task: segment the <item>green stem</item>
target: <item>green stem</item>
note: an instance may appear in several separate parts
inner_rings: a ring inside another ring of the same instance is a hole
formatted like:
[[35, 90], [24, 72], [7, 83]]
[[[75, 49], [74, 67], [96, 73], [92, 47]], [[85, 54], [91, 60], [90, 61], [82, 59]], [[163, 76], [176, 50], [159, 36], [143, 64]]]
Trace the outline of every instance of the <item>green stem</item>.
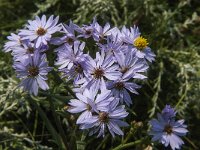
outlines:
[[65, 135], [64, 129], [63, 129], [61, 124], [60, 119], [57, 115], [55, 111], [55, 109], [54, 105], [50, 96], [46, 97], [48, 98], [50, 105], [51, 111], [52, 109], [53, 116], [55, 120], [56, 125], [62, 138], [62, 140], [65, 145], [66, 149], [68, 149], [69, 145], [68, 147], [67, 138]]
[[27, 100], [28, 99], [30, 103], [31, 104], [35, 107], [38, 112], [40, 116], [43, 120], [45, 123], [45, 125], [48, 130], [51, 134], [53, 138], [56, 142], [58, 146], [62, 149], [66, 149], [63, 147], [65, 147], [62, 142], [62, 140], [58, 133], [56, 131], [51, 123], [47, 117], [44, 112], [38, 105], [32, 97], [28, 96]]
[[[60, 84], [64, 82], [56, 72], [57, 71], [53, 70], [51, 72], [53, 75], [58, 84]], [[68, 85], [66, 85], [64, 86], [67, 91], [74, 97], [76, 97], [74, 93]]]
[[105, 143], [109, 137], [109, 136], [108, 134], [98, 146], [96, 149], [96, 150], [100, 150], [103, 145], [104, 143], [105, 145]]
[[[30, 131], [26, 125], [22, 120], [17, 114], [18, 113], [16, 113], [12, 111], [11, 111], [13, 115], [17, 118], [18, 118], [18, 119], [21, 123], [25, 129], [26, 131], [27, 129], [27, 131], [30, 136], [32, 140], [32, 141], [36, 141], [35, 140], [33, 136]], [[36, 146], [34, 142], [33, 143], [33, 144], [36, 149]]]
[[128, 148], [133, 146], [142, 142], [142, 140], [139, 140], [125, 144], [122, 144], [118, 146], [111, 150], [120, 150]]
[[136, 132], [136, 128], [134, 131], [130, 131], [129, 133], [123, 141], [122, 144], [125, 144]]

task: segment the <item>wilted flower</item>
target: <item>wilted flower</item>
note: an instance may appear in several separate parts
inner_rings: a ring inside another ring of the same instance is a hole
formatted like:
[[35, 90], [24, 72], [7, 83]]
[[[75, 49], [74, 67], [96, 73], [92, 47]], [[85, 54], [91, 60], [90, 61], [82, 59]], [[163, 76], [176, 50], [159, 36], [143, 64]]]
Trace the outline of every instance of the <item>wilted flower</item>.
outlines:
[[162, 111], [162, 115], [165, 120], [168, 120], [176, 116], [176, 112], [174, 108], [173, 109], [170, 105], [166, 105], [164, 109]]

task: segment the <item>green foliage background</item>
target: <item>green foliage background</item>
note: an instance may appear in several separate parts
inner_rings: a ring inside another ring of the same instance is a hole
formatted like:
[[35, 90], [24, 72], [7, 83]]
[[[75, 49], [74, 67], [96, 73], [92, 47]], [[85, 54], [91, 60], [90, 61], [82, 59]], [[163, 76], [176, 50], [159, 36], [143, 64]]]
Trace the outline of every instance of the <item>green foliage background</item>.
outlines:
[[[16, 88], [19, 82], [12, 68], [12, 59], [11, 54], [0, 51], [0, 149], [4, 150], [53, 149], [64, 149], [63, 138], [67, 143], [70, 150], [84, 150], [103, 149], [108, 150], [116, 147], [119, 149], [136, 149], [141, 150], [147, 148], [153, 147], [153, 149], [165, 149], [158, 143], [152, 144], [147, 134], [148, 128], [148, 121], [167, 104], [169, 104], [177, 108], [178, 119], [184, 118], [188, 124], [189, 134], [184, 138], [185, 144], [183, 149], [188, 150], [200, 149], [200, 54], [200, 0], [89, 0], [0, 0], [0, 49], [2, 50], [7, 37], [11, 32], [15, 32], [22, 27], [26, 23], [28, 19], [32, 19], [37, 15], [45, 14], [49, 16], [52, 14], [60, 16], [60, 21], [68, 23], [70, 19], [79, 25], [90, 23], [93, 17], [97, 16], [98, 20], [102, 25], [106, 22], [110, 22], [114, 26], [122, 27], [124, 25], [129, 26], [138, 25], [144, 37], [148, 38], [150, 46], [157, 55], [156, 60], [151, 66], [148, 73], [149, 79], [141, 83], [144, 86], [139, 90], [140, 96], [132, 95], [134, 105], [128, 110], [130, 114], [127, 120], [131, 127], [124, 129], [125, 133], [124, 139], [120, 137], [113, 139], [108, 134], [105, 138], [99, 139], [92, 137], [88, 137], [85, 132], [80, 131], [74, 122], [76, 116], [72, 116], [63, 109], [71, 97], [68, 87], [61, 80], [57, 80], [56, 71], [51, 73], [49, 82], [51, 89], [47, 92], [41, 92], [38, 97], [31, 97]], [[130, 143], [130, 145], [123, 147], [123, 143]], [[58, 125], [62, 126], [61, 131]]]

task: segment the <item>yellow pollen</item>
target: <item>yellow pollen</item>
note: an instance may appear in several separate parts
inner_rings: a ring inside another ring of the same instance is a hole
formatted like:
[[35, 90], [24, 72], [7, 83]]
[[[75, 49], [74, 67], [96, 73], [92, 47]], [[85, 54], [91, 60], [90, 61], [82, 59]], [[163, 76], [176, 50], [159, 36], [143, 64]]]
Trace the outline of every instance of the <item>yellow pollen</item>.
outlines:
[[138, 37], [137, 37], [133, 43], [134, 46], [140, 50], [143, 50], [149, 43], [148, 44], [147, 39], [144, 38], [140, 36]]

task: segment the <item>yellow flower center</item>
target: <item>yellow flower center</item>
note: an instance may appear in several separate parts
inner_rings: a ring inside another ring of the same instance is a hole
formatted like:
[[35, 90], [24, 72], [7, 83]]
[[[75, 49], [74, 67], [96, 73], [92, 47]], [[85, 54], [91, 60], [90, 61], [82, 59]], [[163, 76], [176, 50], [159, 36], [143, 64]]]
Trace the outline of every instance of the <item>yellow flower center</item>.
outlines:
[[140, 36], [136, 38], [133, 44], [137, 49], [141, 50], [145, 48], [149, 43], [148, 44], [147, 39], [144, 38]]

